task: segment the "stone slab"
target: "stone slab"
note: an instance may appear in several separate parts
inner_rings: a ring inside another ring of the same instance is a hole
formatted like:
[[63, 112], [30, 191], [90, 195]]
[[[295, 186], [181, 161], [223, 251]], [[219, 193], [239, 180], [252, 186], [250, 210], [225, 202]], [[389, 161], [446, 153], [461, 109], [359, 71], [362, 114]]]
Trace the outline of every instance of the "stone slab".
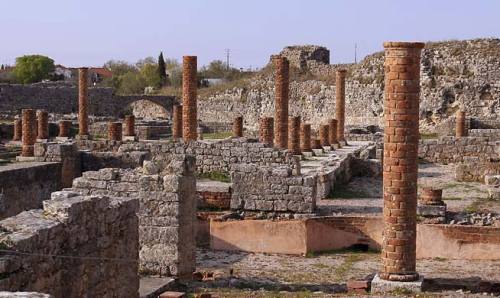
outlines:
[[16, 161], [21, 162], [34, 162], [36, 161], [36, 157], [32, 156], [34, 157], [32, 157], [16, 156]]
[[55, 139], [56, 141], [65, 142], [69, 140], [71, 138], [67, 137], [56, 137]]
[[312, 157], [313, 156], [313, 152], [311, 151], [309, 152], [302, 152], [302, 156], [305, 157]]
[[323, 149], [312, 149], [313, 154], [316, 156], [322, 156], [324, 153]]
[[175, 284], [175, 279], [168, 277], [141, 277], [140, 281], [139, 294], [140, 298], [157, 298], [161, 294], [168, 290], [172, 289]]
[[419, 204], [417, 208], [417, 214], [421, 216], [445, 216], [446, 212], [446, 205], [429, 205]]
[[138, 141], [138, 137], [136, 136], [123, 136], [122, 139], [123, 137], [123, 141]]
[[421, 274], [417, 281], [409, 282], [389, 281], [381, 279], [377, 273], [373, 279], [371, 283], [371, 293], [388, 293], [394, 291], [394, 290], [405, 289], [414, 293], [418, 293], [422, 291], [422, 286], [424, 278]]

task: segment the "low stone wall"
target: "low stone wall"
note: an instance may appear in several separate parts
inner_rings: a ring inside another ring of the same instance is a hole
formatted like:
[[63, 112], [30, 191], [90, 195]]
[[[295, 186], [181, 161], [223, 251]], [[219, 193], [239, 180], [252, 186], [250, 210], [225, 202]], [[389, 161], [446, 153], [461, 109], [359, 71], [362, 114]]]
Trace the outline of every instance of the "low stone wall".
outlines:
[[484, 183], [486, 175], [500, 175], [500, 160], [495, 161], [476, 163], [463, 163], [456, 166], [455, 173], [455, 177], [457, 181], [474, 181]]
[[54, 192], [51, 200], [44, 201], [43, 209], [25, 211], [13, 217], [0, 221], [0, 244], [2, 248], [0, 274], [0, 288], [9, 291], [33, 291], [51, 294], [55, 297], [138, 297], [139, 277], [137, 273], [138, 247], [138, 220], [136, 214], [138, 207], [138, 199], [128, 198], [111, 198], [99, 196], [81, 196], [68, 192]]
[[316, 204], [316, 195], [317, 181], [316, 176], [292, 175], [293, 169], [289, 166], [272, 167], [249, 164], [241, 164], [234, 167], [231, 173], [231, 178], [233, 185], [233, 192], [231, 200], [231, 209], [256, 211], [279, 212], [308, 213], [314, 212]]
[[258, 166], [291, 164], [291, 156], [287, 150], [276, 149], [264, 144], [260, 143], [253, 139], [241, 138], [230, 138], [222, 140], [212, 140], [191, 142], [185, 143], [182, 141], [144, 141], [132, 143], [123, 143], [119, 148], [118, 152], [150, 152], [152, 160], [162, 160], [167, 153], [184, 154], [191, 154], [196, 156], [196, 169], [198, 173], [204, 173], [217, 171], [222, 172], [228, 172], [232, 171], [234, 167], [240, 164], [253, 164]]
[[488, 137], [494, 139], [500, 139], [500, 129], [471, 129], [468, 131], [468, 135], [472, 137]]
[[204, 133], [213, 133], [228, 132], [232, 131], [232, 122], [204, 122], [200, 123], [200, 125]]
[[[343, 216], [341, 217], [317, 217], [301, 220], [254, 220], [210, 221], [210, 227], [211, 249], [216, 250], [242, 251], [265, 253], [302, 254], [336, 250], [363, 246], [377, 251], [382, 245], [383, 218], [376, 216]], [[417, 224], [417, 258], [436, 258], [476, 260], [495, 260], [500, 258], [500, 228], [436, 224]]]
[[87, 195], [104, 195], [121, 196], [137, 198], [140, 203], [139, 215], [140, 273], [147, 274], [185, 276], [190, 276], [195, 268], [195, 216], [196, 208], [195, 197], [196, 185], [194, 173], [195, 161], [193, 157], [181, 155], [168, 155], [169, 160], [161, 162], [145, 162], [143, 169], [114, 169], [108, 168], [97, 171], [84, 172], [83, 176], [74, 180], [72, 190]]
[[21, 163], [16, 163], [0, 166], [0, 220], [17, 214], [26, 210], [42, 208], [42, 201], [49, 199], [51, 193], [61, 188], [61, 163], [53, 162], [25, 162]]
[[464, 137], [460, 138], [450, 137], [442, 137], [435, 140], [421, 140], [419, 144], [419, 158], [429, 161], [439, 163], [454, 163], [488, 161], [492, 158], [498, 158], [500, 155], [500, 140], [494, 138], [484, 137]]

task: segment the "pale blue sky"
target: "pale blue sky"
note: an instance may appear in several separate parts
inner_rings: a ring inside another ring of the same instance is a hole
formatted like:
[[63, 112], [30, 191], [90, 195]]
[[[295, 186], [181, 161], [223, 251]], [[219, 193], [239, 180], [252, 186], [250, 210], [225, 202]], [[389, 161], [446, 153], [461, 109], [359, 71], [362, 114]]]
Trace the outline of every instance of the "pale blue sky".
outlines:
[[268, 61], [269, 55], [276, 53], [286, 45], [301, 44], [319, 44], [331, 49], [331, 63], [350, 62], [354, 60], [354, 43], [358, 42], [358, 58], [382, 49], [382, 42], [388, 40], [415, 40], [422, 41], [500, 36], [500, 0], [343, 0], [175, 0], [0, 0], [0, 27], [2, 31], [0, 43], [0, 63], [13, 64], [16, 56], [34, 53], [48, 55], [59, 63], [69, 66], [99, 66], [111, 58], [133, 62], [147, 56], [157, 56], [162, 49], [165, 56], [179, 59], [186, 54], [197, 55], [201, 66], [214, 59], [224, 59], [224, 48], [231, 48], [231, 63], [236, 67], [262, 66]]

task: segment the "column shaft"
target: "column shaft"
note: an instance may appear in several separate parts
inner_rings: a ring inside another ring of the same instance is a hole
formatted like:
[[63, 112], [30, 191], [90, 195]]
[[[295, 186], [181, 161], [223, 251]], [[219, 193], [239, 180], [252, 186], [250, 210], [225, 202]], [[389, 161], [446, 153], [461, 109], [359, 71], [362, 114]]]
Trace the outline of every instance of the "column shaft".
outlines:
[[183, 59], [183, 95], [183, 103], [182, 107], [183, 113], [182, 119], [183, 123], [183, 137], [184, 141], [196, 141], [198, 137], [197, 127], [198, 129], [197, 116], [197, 56], [184, 56]]
[[232, 126], [233, 132], [233, 137], [243, 137], [243, 118], [242, 116], [238, 116], [237, 118], [236, 116], [233, 122], [233, 128]]
[[37, 122], [38, 126], [37, 136], [38, 139], [48, 139], [49, 135], [48, 137], [48, 112], [43, 110], [39, 110], [41, 111], [38, 111], [38, 118]]
[[382, 250], [382, 268], [379, 275], [383, 279], [397, 281], [412, 281], [418, 279], [418, 275], [416, 271], [416, 219], [417, 197], [417, 169], [419, 126], [420, 67], [420, 55], [424, 44], [420, 43], [384, 42], [385, 52], [385, 84], [384, 117], [385, 122], [384, 135], [383, 184], [384, 207], [383, 212], [384, 224]]
[[79, 68], [79, 108], [79, 113], [78, 117], [79, 125], [79, 136], [85, 136], [89, 135], [88, 128], [88, 68]]
[[182, 138], [183, 128], [183, 119], [182, 121], [183, 106], [181, 105], [174, 105], [173, 108], [173, 112], [172, 135], [173, 139], [178, 139]]
[[303, 152], [308, 152], [312, 151], [311, 144], [311, 124], [307, 124], [305, 123], [301, 125], [300, 134], [300, 145], [302, 153]]
[[265, 117], [260, 119], [259, 135], [259, 139], [261, 143], [268, 144], [272, 146], [273, 145], [273, 141], [274, 135], [273, 136], [274, 126], [274, 119], [271, 117]]
[[288, 134], [288, 151], [294, 155], [299, 155], [301, 154], [300, 145], [300, 126], [301, 120], [299, 116], [294, 116], [296, 117], [289, 117], [288, 126], [289, 129]]
[[288, 116], [289, 94], [289, 61], [285, 58], [277, 55], [273, 60], [275, 68], [275, 110], [274, 139], [274, 143], [277, 148], [286, 149], [288, 144]]
[[34, 156], [34, 145], [36, 141], [36, 113], [34, 109], [23, 109], [22, 112], [22, 151], [21, 155], [24, 157], [30, 157]]
[[336, 71], [336, 118], [338, 122], [337, 129], [337, 141], [345, 141], [344, 133], [345, 117], [345, 84], [346, 70], [341, 69]]

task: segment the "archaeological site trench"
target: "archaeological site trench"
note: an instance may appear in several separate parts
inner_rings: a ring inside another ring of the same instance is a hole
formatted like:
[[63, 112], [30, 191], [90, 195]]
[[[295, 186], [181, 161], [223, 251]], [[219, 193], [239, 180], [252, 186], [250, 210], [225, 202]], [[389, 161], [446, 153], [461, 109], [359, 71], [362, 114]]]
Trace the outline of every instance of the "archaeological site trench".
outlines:
[[[89, 87], [88, 68], [79, 68], [77, 85], [34, 84], [30, 85], [0, 84], [0, 291], [37, 292], [25, 297], [176, 297], [174, 291], [199, 295], [241, 289], [299, 292], [348, 293], [388, 293], [402, 288], [412, 292], [444, 293], [458, 290], [500, 296], [500, 59], [490, 68], [488, 57], [472, 61], [453, 54], [448, 43], [385, 42], [383, 53], [373, 54], [357, 64], [330, 64], [330, 50], [319, 46], [291, 46], [270, 57], [268, 65], [242, 87], [235, 87], [207, 96], [198, 92], [197, 56], [184, 56], [182, 63], [182, 96], [138, 95], [115, 95], [113, 88]], [[460, 55], [466, 56], [486, 45], [500, 50], [500, 40], [455, 41], [464, 48]], [[467, 76], [437, 71], [445, 65], [459, 65], [464, 60], [474, 75]]]

